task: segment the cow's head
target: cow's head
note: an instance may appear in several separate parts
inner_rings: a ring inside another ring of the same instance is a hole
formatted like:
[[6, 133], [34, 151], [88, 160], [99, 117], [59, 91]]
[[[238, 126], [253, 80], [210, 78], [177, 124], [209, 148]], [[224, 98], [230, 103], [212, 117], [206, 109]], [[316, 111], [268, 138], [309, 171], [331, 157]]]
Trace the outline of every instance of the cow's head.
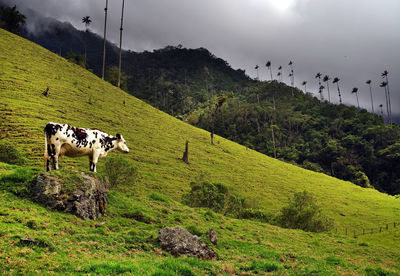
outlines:
[[126, 140], [121, 136], [123, 135], [117, 134], [116, 135], [117, 141], [116, 145], [117, 149], [123, 152], [128, 153], [129, 151], [129, 149], [126, 144]]

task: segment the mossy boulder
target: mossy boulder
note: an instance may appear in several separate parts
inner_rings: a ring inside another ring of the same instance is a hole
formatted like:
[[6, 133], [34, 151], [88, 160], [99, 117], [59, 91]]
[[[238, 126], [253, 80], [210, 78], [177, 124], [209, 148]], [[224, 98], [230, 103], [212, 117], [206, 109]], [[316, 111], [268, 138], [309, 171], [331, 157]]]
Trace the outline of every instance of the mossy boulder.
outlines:
[[96, 176], [92, 176], [82, 172], [78, 172], [72, 173], [67, 176], [65, 174], [49, 172], [50, 173], [40, 173], [33, 181], [31, 188], [31, 196], [33, 200], [42, 204], [54, 210], [68, 212], [84, 219], [95, 219], [104, 215], [106, 211], [108, 188], [108, 181], [100, 178]]
[[196, 257], [200, 259], [211, 260], [215, 260], [216, 256], [215, 252], [211, 249], [210, 249], [208, 245], [204, 243], [200, 237], [193, 235], [186, 230], [178, 226], [173, 228], [167, 227], [163, 228], [159, 233], [159, 239], [162, 249], [167, 251], [173, 255], [177, 257], [183, 255], [191, 257]]

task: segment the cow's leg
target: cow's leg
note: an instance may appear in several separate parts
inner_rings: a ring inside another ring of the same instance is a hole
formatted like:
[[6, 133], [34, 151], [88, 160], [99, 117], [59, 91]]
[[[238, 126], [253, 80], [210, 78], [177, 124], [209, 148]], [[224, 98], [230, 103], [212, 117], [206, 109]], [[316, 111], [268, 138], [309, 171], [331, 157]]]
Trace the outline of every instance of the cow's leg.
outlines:
[[50, 171], [51, 169], [51, 161], [50, 161], [52, 157], [51, 156], [51, 149], [50, 144], [47, 144], [47, 149], [46, 164], [46, 171]]
[[100, 152], [95, 151], [94, 150], [92, 159], [93, 167], [93, 172], [97, 172], [96, 168], [96, 164], [97, 164]]
[[52, 146], [52, 150], [53, 166], [54, 170], [58, 170], [59, 169], [58, 162], [60, 152], [61, 148], [61, 144], [56, 143], [51, 145]]
[[94, 165], [93, 162], [93, 156], [91, 155], [89, 155], [89, 161], [90, 165], [89, 166], [89, 170], [92, 171], [94, 170], [93, 165]]

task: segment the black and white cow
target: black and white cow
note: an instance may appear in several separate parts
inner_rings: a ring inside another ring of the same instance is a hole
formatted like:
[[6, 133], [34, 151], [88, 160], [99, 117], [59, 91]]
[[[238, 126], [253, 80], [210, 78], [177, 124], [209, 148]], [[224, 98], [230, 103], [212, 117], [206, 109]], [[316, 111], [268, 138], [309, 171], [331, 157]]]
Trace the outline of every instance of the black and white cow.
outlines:
[[96, 173], [96, 166], [98, 159], [106, 156], [111, 150], [116, 149], [128, 153], [129, 149], [124, 138], [119, 133], [114, 137], [96, 129], [89, 129], [73, 127], [67, 124], [49, 123], [44, 127], [45, 139], [45, 145], [44, 160], [46, 164], [47, 171], [50, 171], [50, 160], [53, 160], [53, 167], [56, 171], [58, 168], [58, 159], [62, 156], [76, 157], [88, 155], [90, 163], [90, 170]]

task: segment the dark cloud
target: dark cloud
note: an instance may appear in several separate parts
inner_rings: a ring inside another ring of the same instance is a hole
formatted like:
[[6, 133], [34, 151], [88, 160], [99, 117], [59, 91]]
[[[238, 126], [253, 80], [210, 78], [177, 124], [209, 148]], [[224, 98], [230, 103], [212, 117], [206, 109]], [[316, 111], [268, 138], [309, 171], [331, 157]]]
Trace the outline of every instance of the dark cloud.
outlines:
[[[350, 92], [353, 87], [359, 87], [361, 105], [370, 109], [369, 89], [364, 81], [372, 79], [376, 106], [385, 103], [384, 90], [377, 85], [382, 81], [380, 74], [384, 69], [389, 71], [393, 113], [400, 113], [400, 79], [396, 77], [400, 74], [400, 61], [398, 52], [400, 48], [400, 1], [396, 0], [248, 0], [145, 0], [125, 0], [126, 7], [123, 48], [137, 51], [150, 50], [168, 45], [182, 44], [186, 47], [206, 47], [217, 56], [225, 59], [235, 68], [243, 68], [253, 78], [256, 74], [254, 68], [256, 64], [260, 65], [260, 75], [262, 80], [268, 78], [265, 62], [271, 59], [274, 69], [283, 64], [285, 70], [285, 81], [289, 82], [287, 75], [287, 62], [293, 59], [295, 66], [296, 87], [304, 80], [308, 80], [308, 90], [317, 92], [317, 81], [314, 77], [317, 72], [340, 78], [344, 102], [353, 104], [357, 101]], [[81, 18], [86, 15], [91, 16], [93, 22], [90, 28], [98, 34], [102, 35], [105, 0], [68, 1], [50, 0], [8, 0], [23, 9], [31, 8], [62, 21], [70, 21], [76, 28], [84, 29]], [[108, 38], [116, 43], [119, 38], [119, 26], [122, 0], [109, 0], [109, 15]], [[332, 100], [338, 101], [336, 90], [331, 84]]]

